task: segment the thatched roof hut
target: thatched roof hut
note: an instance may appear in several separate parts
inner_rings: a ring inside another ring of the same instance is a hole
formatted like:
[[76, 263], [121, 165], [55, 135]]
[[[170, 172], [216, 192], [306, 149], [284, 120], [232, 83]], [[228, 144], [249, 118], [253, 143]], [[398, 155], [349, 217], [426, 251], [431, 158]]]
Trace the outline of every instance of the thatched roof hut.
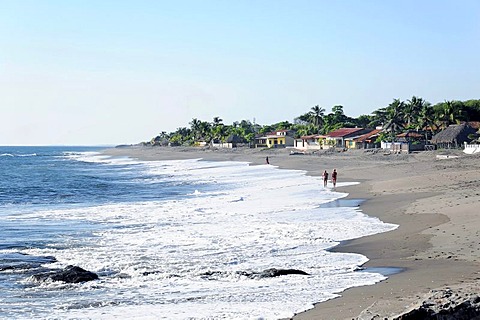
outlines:
[[233, 134], [231, 134], [231, 135], [227, 137], [226, 142], [229, 146], [231, 148], [236, 148], [238, 145], [246, 143], [245, 142], [245, 141], [241, 136]]
[[457, 148], [461, 146], [464, 142], [468, 142], [472, 139], [468, 139], [468, 135], [475, 133], [476, 129], [471, 126], [467, 123], [463, 123], [456, 125], [451, 125], [446, 128], [431, 138], [431, 143], [437, 145], [437, 147], [446, 148]]
[[238, 135], [232, 134], [231, 135], [227, 137], [226, 142], [229, 143], [237, 144], [239, 143], [243, 143], [245, 142], [243, 138]]

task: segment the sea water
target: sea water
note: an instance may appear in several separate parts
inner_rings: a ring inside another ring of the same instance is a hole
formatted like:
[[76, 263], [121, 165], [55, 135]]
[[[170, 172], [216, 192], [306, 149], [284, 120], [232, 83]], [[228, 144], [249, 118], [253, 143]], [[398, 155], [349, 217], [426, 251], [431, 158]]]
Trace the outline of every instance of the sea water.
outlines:
[[[270, 165], [252, 166], [245, 162], [189, 160], [144, 162], [128, 158], [104, 157], [97, 148], [63, 147], [0, 147], [0, 318], [17, 319], [103, 319], [119, 318], [152, 319], [274, 319], [290, 317], [299, 312], [311, 308], [313, 304], [333, 298], [349, 287], [373, 284], [386, 278], [379, 273], [355, 271], [369, 259], [359, 254], [329, 252], [330, 248], [342, 241], [391, 230], [397, 227], [366, 215], [356, 207], [324, 206], [347, 195], [324, 187], [319, 177], [307, 176], [305, 171], [279, 169]], [[99, 280], [76, 284], [50, 281], [40, 282], [34, 280], [34, 274], [64, 267], [74, 265], [99, 274]], [[301, 270], [309, 275], [288, 275], [276, 277], [255, 277], [247, 276], [272, 268]], [[348, 185], [339, 181], [338, 186]]]

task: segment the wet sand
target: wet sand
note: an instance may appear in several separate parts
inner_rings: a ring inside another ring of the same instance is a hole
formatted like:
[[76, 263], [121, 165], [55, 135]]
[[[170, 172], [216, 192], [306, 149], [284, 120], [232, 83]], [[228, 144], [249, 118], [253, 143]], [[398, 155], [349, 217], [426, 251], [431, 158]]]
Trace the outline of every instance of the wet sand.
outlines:
[[[246, 161], [254, 165], [265, 165], [265, 157], [269, 157], [270, 164], [281, 168], [305, 170], [312, 175], [320, 175], [325, 169], [330, 173], [335, 167], [339, 173], [338, 180], [362, 182], [357, 185], [336, 189], [349, 193], [348, 199], [366, 199], [360, 206], [361, 210], [368, 215], [377, 217], [385, 222], [399, 224], [398, 230], [366, 237], [343, 243], [332, 251], [361, 253], [370, 259], [363, 267], [386, 271], [391, 267], [400, 268], [401, 272], [389, 275], [388, 279], [374, 285], [352, 288], [342, 292], [338, 298], [316, 304], [314, 308], [297, 315], [293, 319], [392, 319], [418, 305], [432, 289], [455, 286], [470, 288], [480, 280], [480, 205], [480, 155], [466, 155], [458, 151], [434, 151], [400, 155], [366, 152], [354, 150], [338, 153], [319, 152], [314, 154], [292, 154], [290, 149], [267, 150], [251, 149], [228, 149], [218, 150], [186, 148], [138, 147], [107, 149], [106, 154], [117, 156], [128, 156], [145, 160], [192, 159]], [[437, 158], [443, 154], [458, 155], [458, 158]]]

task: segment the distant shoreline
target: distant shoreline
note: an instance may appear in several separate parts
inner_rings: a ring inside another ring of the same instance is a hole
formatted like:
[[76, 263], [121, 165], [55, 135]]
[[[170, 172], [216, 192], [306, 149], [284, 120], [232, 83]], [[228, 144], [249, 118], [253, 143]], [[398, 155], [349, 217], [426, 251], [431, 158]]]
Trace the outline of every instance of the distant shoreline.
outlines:
[[407, 155], [389, 155], [365, 153], [361, 150], [350, 150], [344, 153], [304, 155], [290, 155], [289, 149], [222, 149], [216, 150], [196, 148], [170, 147], [136, 147], [107, 149], [103, 153], [113, 156], [127, 156], [144, 160], [170, 160], [200, 158], [207, 160], [245, 161], [255, 165], [264, 164], [267, 155], [271, 164], [280, 168], [304, 170], [310, 175], [319, 176], [325, 169], [330, 173], [335, 167], [339, 173], [339, 181], [358, 181], [362, 184], [337, 189], [349, 193], [347, 199], [367, 199], [359, 205], [364, 213], [388, 223], [399, 224], [399, 229], [346, 242], [331, 250], [335, 252], [354, 252], [367, 256], [370, 260], [363, 266], [367, 268], [400, 268], [403, 272], [392, 274], [387, 280], [374, 285], [347, 289], [341, 297], [317, 304], [314, 308], [297, 315], [293, 319], [353, 319], [361, 314], [366, 319], [365, 314], [376, 314], [382, 318], [394, 317], [413, 307], [427, 295], [431, 289], [473, 282], [478, 276], [478, 265], [476, 261], [480, 260], [480, 249], [476, 249], [479, 241], [480, 217], [476, 212], [476, 206], [480, 201], [480, 192], [478, 184], [473, 189], [471, 184], [480, 181], [480, 157], [454, 152], [459, 158], [436, 160], [437, 152], [425, 152]]

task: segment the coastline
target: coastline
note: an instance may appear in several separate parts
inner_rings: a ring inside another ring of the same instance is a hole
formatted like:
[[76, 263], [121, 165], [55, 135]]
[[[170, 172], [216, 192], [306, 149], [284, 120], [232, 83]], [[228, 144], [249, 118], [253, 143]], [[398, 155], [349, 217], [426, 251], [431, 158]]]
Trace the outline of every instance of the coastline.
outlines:
[[331, 250], [339, 252], [355, 252], [366, 256], [370, 259], [363, 267], [370, 268], [399, 267], [403, 271], [389, 275], [388, 279], [374, 285], [351, 288], [341, 293], [340, 297], [316, 304], [314, 308], [296, 315], [293, 319], [374, 319], [379, 317], [390, 319], [415, 308], [429, 295], [432, 289], [478, 282], [480, 253], [480, 235], [479, 231], [480, 221], [475, 209], [480, 200], [480, 157], [460, 154], [459, 158], [437, 160], [436, 152], [402, 155], [367, 154], [360, 150], [350, 150], [340, 154], [291, 155], [288, 149], [268, 150], [246, 149], [233, 149], [215, 150], [191, 148], [128, 147], [104, 150], [105, 154], [116, 156], [128, 156], [144, 160], [164, 160], [201, 158], [207, 160], [247, 161], [254, 165], [264, 164], [267, 155], [272, 165], [287, 169], [305, 170], [309, 175], [318, 176], [326, 169], [329, 173], [335, 167], [339, 172], [339, 181], [357, 181], [361, 184], [337, 189], [349, 193], [347, 199], [367, 199], [359, 205], [362, 212], [385, 222], [400, 225], [396, 230], [348, 241]]

